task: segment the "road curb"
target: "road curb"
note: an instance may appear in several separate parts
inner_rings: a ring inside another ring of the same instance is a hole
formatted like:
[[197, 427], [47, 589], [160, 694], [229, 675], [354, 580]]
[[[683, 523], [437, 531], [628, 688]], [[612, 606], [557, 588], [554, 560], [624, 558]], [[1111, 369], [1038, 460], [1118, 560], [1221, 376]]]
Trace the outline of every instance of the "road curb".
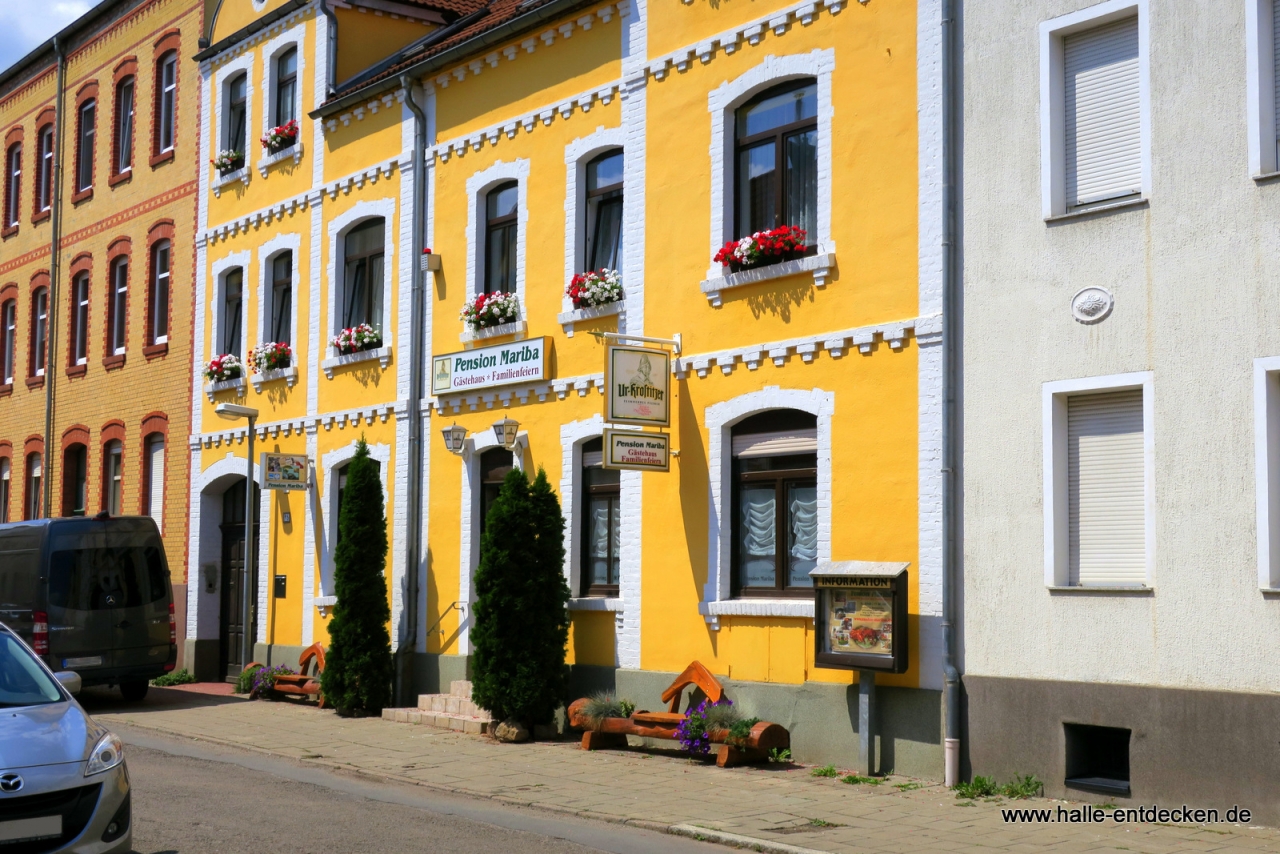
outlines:
[[668, 825], [666, 832], [703, 841], [709, 841], [770, 854], [830, 854], [828, 852], [721, 831], [688, 824]]

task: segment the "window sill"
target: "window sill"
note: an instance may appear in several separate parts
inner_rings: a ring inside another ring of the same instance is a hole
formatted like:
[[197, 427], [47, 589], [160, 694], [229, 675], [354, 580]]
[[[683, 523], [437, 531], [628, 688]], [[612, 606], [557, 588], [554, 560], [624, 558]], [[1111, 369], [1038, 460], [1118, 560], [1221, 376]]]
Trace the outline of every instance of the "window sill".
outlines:
[[19, 231], [19, 226], [15, 224], [4, 228], [0, 230], [0, 238], [6, 239], [18, 233]]
[[573, 338], [574, 333], [574, 324], [602, 317], [623, 314], [625, 304], [623, 300], [612, 302], [601, 305], [572, 310], [558, 314], [557, 320], [562, 326], [567, 337]]
[[0, 384], [0, 397], [7, 397], [13, 394], [13, 385], [11, 381], [10, 383]]
[[87, 372], [87, 364], [76, 364], [78, 365], [68, 366], [66, 370], [66, 376], [70, 378], [83, 377]]
[[575, 611], [622, 612], [624, 608], [623, 599], [616, 597], [578, 597], [569, 599], [568, 610]]
[[288, 388], [292, 388], [296, 383], [298, 376], [298, 369], [295, 365], [281, 369], [267, 370], [250, 377], [256, 393], [261, 393], [263, 385], [280, 380], [286, 380]]
[[109, 178], [109, 186], [114, 187], [118, 185], [130, 182], [132, 178], [132, 170], [129, 171], [113, 175]]
[[1146, 595], [1154, 595], [1155, 587], [1137, 585], [1139, 586], [1047, 586], [1049, 593], [1058, 594]]
[[74, 193], [71, 197], [71, 204], [78, 204], [84, 201], [91, 200], [93, 196], [93, 187], [88, 188], [88, 189]]
[[720, 616], [740, 616], [814, 619], [814, 603], [812, 599], [789, 598], [749, 598], [704, 602], [699, 604], [699, 612], [712, 627], [718, 629]]
[[33, 225], [38, 224], [51, 218], [51, 209], [45, 209], [33, 215], [31, 222]]
[[1100, 204], [1096, 206], [1053, 215], [1044, 218], [1045, 223], [1052, 223], [1082, 219], [1098, 214], [1148, 206], [1149, 202], [1146, 197], [1139, 197], [1110, 203]]
[[204, 386], [204, 391], [210, 402], [213, 403], [215, 395], [221, 392], [231, 390], [235, 390], [235, 397], [243, 397], [246, 393], [246, 380], [242, 377], [234, 379], [208, 383]]
[[480, 329], [474, 329], [468, 326], [460, 335], [460, 342], [469, 342], [487, 340], [513, 335], [520, 335], [526, 332], [527, 324], [523, 319], [511, 323]]
[[33, 390], [38, 388], [42, 388], [45, 384], [45, 379], [44, 375], [36, 375], [38, 376], [28, 377], [25, 381], [27, 388]]
[[256, 165], [261, 177], [265, 179], [270, 166], [291, 159], [296, 164], [300, 162], [303, 154], [303, 143], [299, 140], [291, 146], [274, 153], [267, 155], [258, 161]]
[[144, 357], [149, 360], [166, 355], [168, 351], [168, 342], [161, 343], [144, 346], [143, 351]]
[[126, 359], [126, 354], [114, 354], [103, 358], [102, 363], [103, 367], [109, 371], [121, 368], [125, 365]]
[[149, 165], [153, 168], [161, 164], [171, 161], [175, 159], [175, 149], [171, 149], [152, 156], [149, 160]]
[[442, 268], [441, 256], [434, 253], [423, 253], [420, 257], [420, 269], [425, 272], [439, 272]]
[[223, 188], [238, 181], [247, 187], [250, 179], [250, 167], [246, 165], [238, 169], [225, 173], [220, 173], [216, 175], [211, 183], [211, 188], [216, 198], [220, 197]]
[[827, 285], [836, 262], [835, 253], [828, 252], [732, 274], [701, 281], [700, 288], [713, 307], [721, 307], [721, 296], [723, 291], [739, 287], [756, 284], [805, 273], [811, 273], [816, 287], [821, 288]]
[[388, 344], [382, 347], [350, 354], [341, 355], [321, 360], [321, 367], [328, 379], [333, 379], [335, 370], [340, 367], [374, 360], [378, 360], [383, 370], [388, 367], [391, 359], [392, 349]]

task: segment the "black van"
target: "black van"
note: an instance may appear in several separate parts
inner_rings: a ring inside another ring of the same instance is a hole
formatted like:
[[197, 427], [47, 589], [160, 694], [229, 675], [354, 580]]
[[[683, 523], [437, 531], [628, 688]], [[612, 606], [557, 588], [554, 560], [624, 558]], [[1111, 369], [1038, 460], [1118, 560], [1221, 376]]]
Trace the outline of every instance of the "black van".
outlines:
[[100, 517], [93, 518], [55, 518], [0, 525], [0, 620], [24, 638], [53, 671], [76, 671], [85, 685], [119, 685], [125, 699], [140, 700], [146, 695], [149, 681], [176, 667], [176, 638], [172, 590], [163, 544], [156, 524], [150, 517]]

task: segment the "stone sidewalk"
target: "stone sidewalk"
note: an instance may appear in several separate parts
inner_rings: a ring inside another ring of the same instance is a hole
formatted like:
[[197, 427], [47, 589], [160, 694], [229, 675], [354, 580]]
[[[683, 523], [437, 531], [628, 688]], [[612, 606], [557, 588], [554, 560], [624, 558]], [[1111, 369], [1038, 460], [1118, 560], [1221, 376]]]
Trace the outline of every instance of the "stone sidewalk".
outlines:
[[610, 751], [582, 752], [575, 741], [503, 746], [489, 739], [431, 727], [368, 719], [341, 719], [331, 712], [289, 702], [251, 702], [235, 698], [153, 688], [146, 702], [132, 706], [119, 702], [118, 695], [88, 692], [82, 700], [93, 716], [107, 726], [140, 727], [171, 735], [236, 746], [385, 779], [612, 822], [621, 822], [783, 854], [815, 851], [890, 854], [934, 852], [1088, 852], [1280, 851], [1280, 830], [1236, 825], [1005, 823], [1000, 808], [1073, 806], [1057, 800], [963, 802], [938, 783], [894, 777], [877, 786], [849, 785], [835, 779], [813, 778], [808, 767], [772, 765], [725, 770], [666, 752]]

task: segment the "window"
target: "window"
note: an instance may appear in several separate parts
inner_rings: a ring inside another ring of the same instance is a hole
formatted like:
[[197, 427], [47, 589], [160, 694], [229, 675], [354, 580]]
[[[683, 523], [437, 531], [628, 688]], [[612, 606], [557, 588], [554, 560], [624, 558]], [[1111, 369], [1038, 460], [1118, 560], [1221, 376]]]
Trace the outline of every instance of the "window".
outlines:
[[19, 220], [20, 198], [21, 165], [22, 148], [21, 143], [15, 143], [9, 147], [6, 157], [6, 179], [4, 199], [4, 227], [13, 227], [17, 225]]
[[817, 83], [811, 78], [773, 88], [753, 98], [737, 110], [735, 120], [736, 199], [735, 231], [740, 236], [787, 225], [803, 228], [816, 244], [817, 205]]
[[[340, 520], [346, 489], [350, 463], [348, 462], [337, 470], [337, 502], [334, 517], [334, 545], [335, 551], [341, 538], [341, 531]], [[381, 461], [373, 460], [374, 465], [381, 471]]]
[[144, 492], [143, 509], [163, 531], [163, 519], [165, 483], [164, 471], [165, 461], [165, 437], [161, 434], [153, 434], [146, 439], [143, 466], [143, 486]]
[[241, 73], [231, 80], [226, 87], [227, 106], [225, 116], [224, 138], [222, 148], [229, 151], [237, 152], [243, 159], [247, 146], [247, 74]]
[[54, 140], [53, 125], [43, 126], [39, 134], [39, 155], [37, 191], [37, 214], [51, 209], [54, 148]]
[[167, 343], [170, 284], [170, 242], [166, 239], [156, 241], [151, 250], [151, 270], [149, 318], [150, 327], [148, 333], [152, 344]]
[[1064, 102], [1067, 206], [1072, 209], [1137, 195], [1142, 191], [1141, 124], [1139, 86], [1139, 37], [1137, 17], [1064, 37]]
[[156, 105], [156, 144], [158, 154], [172, 150], [175, 144], [176, 122], [177, 51], [170, 51], [160, 58], [158, 74], [159, 94]]
[[26, 456], [26, 481], [24, 517], [28, 520], [40, 519], [42, 515], [42, 459], [40, 453], [31, 453]]
[[0, 309], [0, 354], [0, 367], [3, 373], [2, 381], [5, 386], [13, 384], [16, 340], [16, 300], [7, 300]]
[[84, 192], [90, 190], [93, 184], [93, 166], [95, 129], [96, 101], [91, 98], [79, 108], [76, 175], [75, 187], [77, 192]]
[[486, 196], [485, 261], [484, 294], [516, 291], [518, 220], [518, 182], [510, 181], [491, 189]]
[[0, 524], [10, 522], [11, 474], [11, 459], [7, 458], [0, 458]]
[[103, 509], [113, 516], [122, 515], [123, 448], [120, 440], [112, 440], [105, 445], [103, 451]]
[[620, 471], [602, 469], [602, 439], [592, 439], [582, 446], [583, 488], [583, 513], [582, 576], [580, 588], [585, 596], [614, 596], [618, 594], [620, 559]]
[[347, 233], [344, 242], [344, 296], [340, 320], [342, 328], [350, 328], [366, 322], [376, 329], [381, 329], [383, 305], [384, 251], [385, 220], [377, 218], [362, 223]]
[[73, 364], [82, 365], [87, 363], [89, 310], [89, 274], [85, 272], [76, 277], [73, 282], [72, 293], [71, 355]]
[[127, 290], [129, 269], [127, 257], [120, 257], [113, 262], [111, 270], [111, 294], [109, 306], [108, 331], [108, 347], [111, 354], [124, 354], [126, 347]]
[[480, 464], [480, 535], [483, 535], [490, 510], [496, 502], [503, 482], [508, 474], [514, 467], [514, 457], [511, 451], [501, 448], [491, 448], [481, 453]]
[[271, 326], [269, 331], [274, 343], [291, 343], [293, 273], [292, 268], [292, 253], [287, 251], [276, 256], [271, 263], [272, 278], [271, 283]]
[[87, 447], [83, 444], [77, 443], [68, 446], [64, 452], [63, 469], [63, 516], [84, 516], [87, 504]]
[[135, 100], [135, 79], [131, 76], [121, 80], [116, 89], [115, 144], [115, 174], [124, 174], [131, 170], [133, 155]]
[[32, 337], [31, 376], [41, 376], [45, 374], [47, 339], [48, 309], [48, 289], [41, 287], [34, 291], [32, 305]]
[[616, 150], [601, 155], [590, 162], [587, 167], [586, 212], [587, 219], [586, 270], [619, 269], [621, 228], [623, 211], [623, 153]]
[[817, 426], [815, 416], [794, 410], [774, 410], [747, 418], [732, 429], [734, 498], [732, 510], [734, 582], [739, 596], [811, 595], [812, 582], [809, 573], [816, 565], [818, 550], [817, 491]]
[[224, 278], [223, 295], [222, 332], [221, 353], [240, 355], [242, 339], [243, 269], [237, 267], [227, 272]]
[[277, 58], [275, 64], [275, 82], [274, 125], [280, 126], [296, 119], [297, 73], [297, 48], [290, 48]]
[[1064, 723], [1065, 759], [1065, 787], [1110, 795], [1130, 796], [1130, 754], [1131, 730], [1104, 726]]

